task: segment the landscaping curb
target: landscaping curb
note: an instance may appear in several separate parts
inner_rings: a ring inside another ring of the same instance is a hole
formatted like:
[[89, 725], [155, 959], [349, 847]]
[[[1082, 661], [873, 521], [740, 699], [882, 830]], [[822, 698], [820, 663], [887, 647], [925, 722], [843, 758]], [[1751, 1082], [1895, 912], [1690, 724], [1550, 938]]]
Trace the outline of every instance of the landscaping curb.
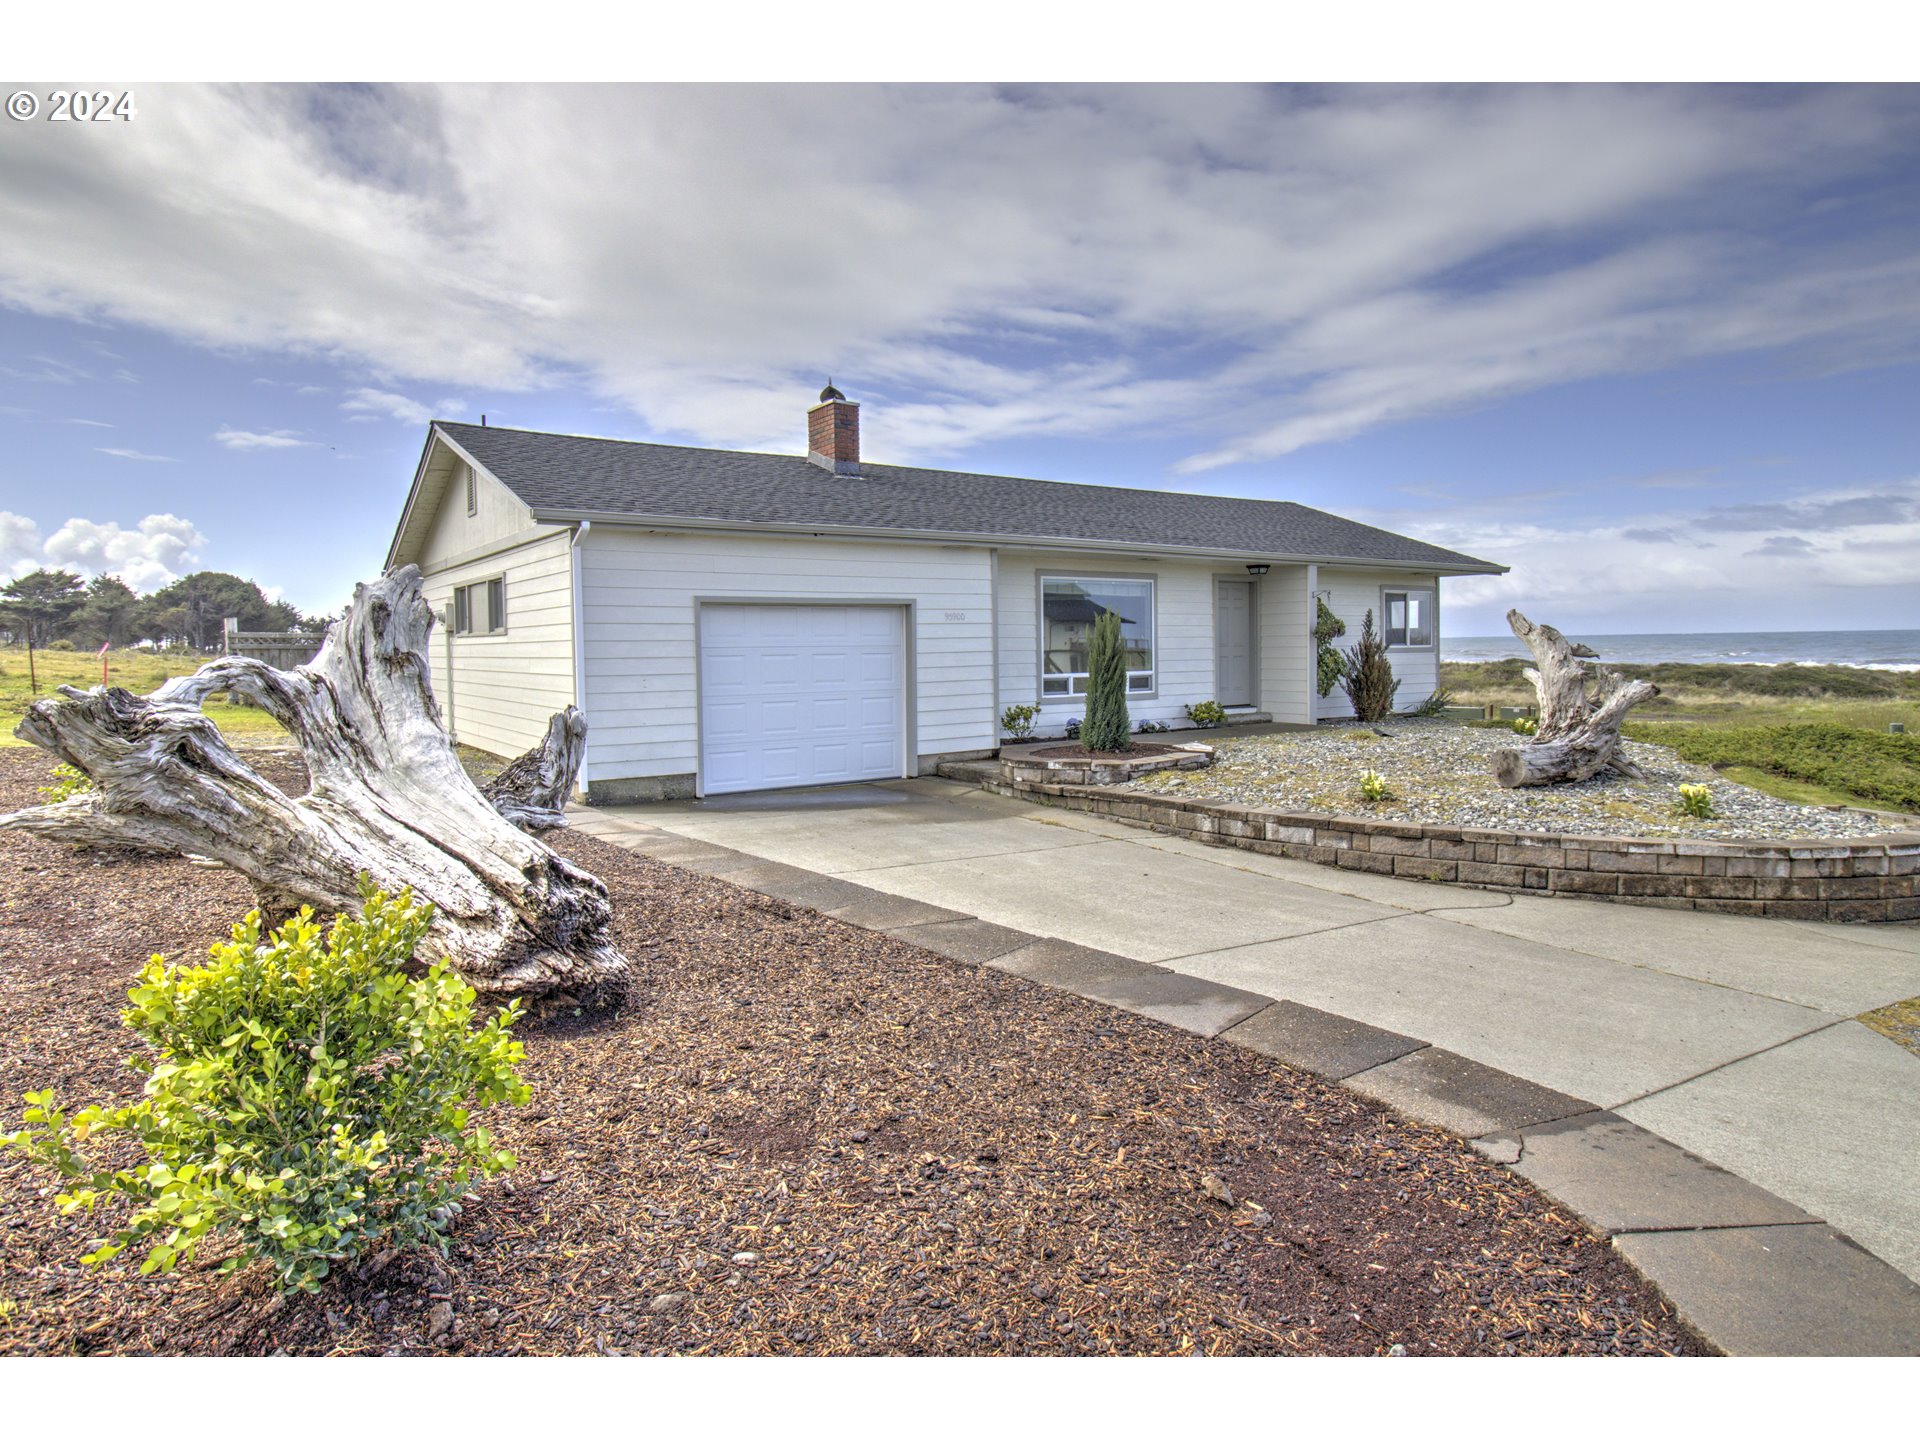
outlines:
[[573, 827], [585, 835], [912, 943], [958, 963], [984, 965], [1250, 1050], [1322, 1077], [1458, 1135], [1580, 1217], [1662, 1291], [1688, 1325], [1729, 1355], [1920, 1355], [1920, 1287], [1812, 1214], [1588, 1101], [1507, 1074], [1425, 1042], [1303, 1005], [1238, 989], [1055, 938], [1039, 936], [597, 811], [569, 811]]
[[938, 773], [1006, 797], [1081, 811], [1149, 830], [1312, 863], [1418, 880], [1532, 895], [1566, 895], [1644, 905], [1776, 918], [1838, 922], [1893, 922], [1920, 919], [1920, 833], [1898, 832], [1852, 840], [1702, 841], [1587, 836], [1458, 828], [1308, 812], [1296, 812], [1059, 783], [1003, 761], [942, 765]]

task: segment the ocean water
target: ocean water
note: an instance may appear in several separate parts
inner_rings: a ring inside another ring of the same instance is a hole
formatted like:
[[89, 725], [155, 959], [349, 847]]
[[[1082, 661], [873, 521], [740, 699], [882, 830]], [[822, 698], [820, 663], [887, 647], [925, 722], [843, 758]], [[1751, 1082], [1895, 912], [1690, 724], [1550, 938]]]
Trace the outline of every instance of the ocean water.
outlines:
[[[1920, 670], [1920, 630], [1878, 630], [1648, 634], [1618, 635], [1569, 632], [1569, 638], [1598, 651], [1603, 661], [1626, 664], [1713, 663], [1836, 665], [1906, 671]], [[1497, 636], [1452, 636], [1442, 633], [1442, 660], [1471, 662], [1512, 657], [1530, 657], [1526, 646], [1510, 633]]]

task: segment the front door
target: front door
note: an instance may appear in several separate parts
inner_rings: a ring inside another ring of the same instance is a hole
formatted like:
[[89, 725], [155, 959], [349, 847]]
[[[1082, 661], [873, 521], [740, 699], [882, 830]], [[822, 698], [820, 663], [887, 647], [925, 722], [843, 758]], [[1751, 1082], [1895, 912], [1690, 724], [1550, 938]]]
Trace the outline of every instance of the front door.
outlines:
[[1224, 706], [1251, 706], [1254, 702], [1253, 580], [1222, 579], [1216, 582], [1216, 668], [1217, 700]]

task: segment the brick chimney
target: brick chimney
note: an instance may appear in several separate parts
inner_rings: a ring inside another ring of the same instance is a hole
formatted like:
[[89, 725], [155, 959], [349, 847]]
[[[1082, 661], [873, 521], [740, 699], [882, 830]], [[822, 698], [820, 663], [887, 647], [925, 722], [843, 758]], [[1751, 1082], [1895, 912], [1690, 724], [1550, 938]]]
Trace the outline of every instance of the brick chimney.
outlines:
[[808, 460], [836, 474], [859, 475], [859, 407], [829, 383], [820, 393], [820, 402], [808, 411]]

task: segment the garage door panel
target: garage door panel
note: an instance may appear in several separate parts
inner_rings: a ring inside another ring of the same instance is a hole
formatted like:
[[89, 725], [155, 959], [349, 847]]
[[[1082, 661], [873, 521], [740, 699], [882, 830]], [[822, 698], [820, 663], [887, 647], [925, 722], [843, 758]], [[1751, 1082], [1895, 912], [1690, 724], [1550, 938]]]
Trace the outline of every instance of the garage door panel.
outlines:
[[896, 606], [713, 605], [702, 608], [700, 650], [702, 789], [710, 793], [897, 777], [904, 772], [904, 612]]

